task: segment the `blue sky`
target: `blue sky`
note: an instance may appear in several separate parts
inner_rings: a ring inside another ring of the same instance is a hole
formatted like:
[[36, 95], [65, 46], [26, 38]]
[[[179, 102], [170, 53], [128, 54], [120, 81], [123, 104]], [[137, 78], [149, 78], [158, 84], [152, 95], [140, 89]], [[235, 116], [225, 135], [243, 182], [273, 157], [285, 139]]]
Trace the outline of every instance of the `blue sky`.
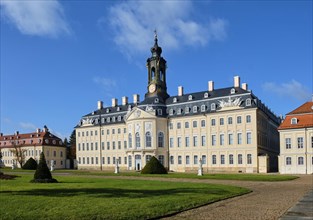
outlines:
[[175, 1], [43, 1], [1, 0], [0, 66], [1, 76], [1, 133], [11, 134], [16, 131], [31, 132], [46, 125], [57, 135], [63, 138], [68, 137], [82, 116], [96, 109], [98, 100], [102, 100], [106, 106], [111, 104], [111, 99], [116, 97], [121, 104], [121, 96], [128, 96], [132, 101], [132, 94], [139, 93], [142, 100], [146, 91], [147, 82], [146, 59], [151, 56], [150, 49], [153, 45], [154, 29], [158, 31], [159, 44], [163, 50], [162, 54], [168, 64], [167, 75], [168, 91], [171, 96], [177, 94], [177, 87], [182, 85], [187, 93], [207, 90], [207, 81], [213, 80], [216, 88], [229, 87], [233, 85], [233, 76], [239, 75], [242, 82], [246, 82], [253, 93], [278, 115], [284, 115], [303, 103], [312, 99], [312, 1]]

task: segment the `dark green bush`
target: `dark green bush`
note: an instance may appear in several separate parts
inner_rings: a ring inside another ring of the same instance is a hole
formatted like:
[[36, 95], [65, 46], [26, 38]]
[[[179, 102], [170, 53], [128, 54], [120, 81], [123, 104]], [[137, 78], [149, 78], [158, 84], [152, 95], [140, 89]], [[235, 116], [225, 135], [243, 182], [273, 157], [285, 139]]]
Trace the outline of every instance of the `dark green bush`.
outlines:
[[32, 157], [28, 159], [26, 163], [22, 166], [22, 169], [31, 170], [36, 170], [38, 165], [36, 161], [35, 161]]
[[143, 169], [141, 170], [141, 174], [167, 174], [167, 171], [161, 163], [153, 156]]
[[52, 178], [51, 172], [50, 171], [47, 165], [45, 157], [43, 151], [40, 156], [40, 160], [35, 173], [34, 175], [34, 179], [30, 182], [42, 183], [46, 183], [57, 182], [57, 180]]

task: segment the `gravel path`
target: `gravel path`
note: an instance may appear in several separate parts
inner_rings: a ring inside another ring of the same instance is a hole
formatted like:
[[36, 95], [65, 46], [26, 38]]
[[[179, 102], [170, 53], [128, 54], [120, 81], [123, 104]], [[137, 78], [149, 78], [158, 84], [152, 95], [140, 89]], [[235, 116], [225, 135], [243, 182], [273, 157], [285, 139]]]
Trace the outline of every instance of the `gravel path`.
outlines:
[[[270, 182], [255, 182], [223, 180], [205, 180], [200, 182], [216, 183], [245, 187], [253, 190], [253, 192], [242, 196], [229, 199], [211, 204], [198, 208], [183, 212], [173, 216], [163, 219], [221, 219], [225, 220], [230, 219], [238, 219], [242, 220], [245, 219], [249, 220], [254, 219], [263, 219], [261, 220], [277, 219], [281, 216], [310, 190], [313, 188], [313, 175], [304, 175], [294, 181]], [[197, 182], [201, 181], [194, 181]]]

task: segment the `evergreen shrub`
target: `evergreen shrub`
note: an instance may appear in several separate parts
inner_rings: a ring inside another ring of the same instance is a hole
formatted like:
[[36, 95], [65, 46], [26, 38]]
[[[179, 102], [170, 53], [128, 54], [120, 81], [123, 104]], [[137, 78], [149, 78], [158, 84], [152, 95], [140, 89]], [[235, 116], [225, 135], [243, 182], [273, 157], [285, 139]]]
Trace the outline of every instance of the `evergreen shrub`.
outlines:
[[43, 152], [41, 152], [39, 164], [38, 165], [36, 171], [34, 175], [34, 179], [30, 181], [32, 182], [39, 183], [54, 183], [58, 182], [56, 179], [52, 178], [51, 172], [50, 171], [47, 165], [45, 157]]
[[22, 166], [22, 169], [31, 170], [36, 170], [38, 165], [36, 161], [35, 161], [32, 157], [28, 159], [26, 163]]
[[141, 174], [167, 174], [167, 171], [164, 166], [160, 163], [158, 159], [157, 159], [153, 156], [143, 169], [141, 170]]

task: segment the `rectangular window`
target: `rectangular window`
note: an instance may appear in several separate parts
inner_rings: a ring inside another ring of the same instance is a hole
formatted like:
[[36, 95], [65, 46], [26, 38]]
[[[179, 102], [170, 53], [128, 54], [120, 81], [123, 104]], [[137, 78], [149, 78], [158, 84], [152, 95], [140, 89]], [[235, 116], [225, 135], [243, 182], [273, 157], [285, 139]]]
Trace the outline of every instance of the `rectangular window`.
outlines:
[[238, 157], [238, 164], [242, 164], [243, 163], [242, 160], [242, 154], [239, 154]]
[[107, 150], [110, 150], [110, 142], [107, 142]]
[[169, 144], [170, 148], [173, 148], [174, 144], [174, 140], [171, 136], [169, 139]]
[[201, 146], [206, 146], [206, 137], [207, 136], [203, 135], [201, 137]]
[[185, 137], [185, 146], [188, 147], [189, 147], [189, 137]]
[[216, 164], [217, 163], [216, 159], [216, 155], [212, 155], [212, 164]]
[[118, 141], [118, 148], [120, 151], [121, 147], [121, 141]]
[[89, 143], [86, 143], [86, 151], [89, 151]]
[[91, 143], [91, 151], [93, 151], [93, 143]]
[[237, 116], [237, 124], [241, 124], [242, 120], [241, 121], [241, 116]]
[[220, 118], [220, 125], [224, 125], [224, 118]]
[[206, 155], [202, 155], [201, 162], [202, 164], [206, 164]]
[[169, 123], [169, 127], [171, 131], [173, 128], [173, 123], [171, 123], [173, 122]]
[[298, 157], [298, 165], [303, 165], [304, 163], [304, 158], [302, 157]]
[[[87, 130], [86, 132], [86, 136], [89, 136], [89, 132]], [[87, 158], [87, 162], [88, 160], [90, 158]]]
[[228, 117], [228, 124], [231, 125], [232, 123], [232, 117]]
[[197, 126], [197, 121], [193, 121], [193, 128], [196, 128]]
[[178, 163], [179, 165], [182, 164], [182, 156], [178, 156]]
[[247, 154], [247, 164], [252, 164], [252, 155], [251, 154]]
[[215, 146], [216, 144], [216, 135], [211, 135], [211, 140], [212, 146]]
[[174, 156], [170, 156], [170, 164], [173, 165], [174, 163]]
[[225, 164], [225, 155], [221, 155], [221, 164]]
[[291, 138], [285, 138], [285, 145], [286, 149], [291, 149]]
[[181, 137], [178, 137], [177, 140], [177, 147], [181, 147]]
[[196, 147], [197, 146], [197, 142], [198, 140], [197, 136], [193, 136], [193, 146]]
[[97, 152], [98, 148], [98, 142], [95, 142], [95, 149]]
[[95, 158], [91, 157], [91, 164], [94, 164], [94, 159]]
[[127, 157], [125, 155], [124, 159], [124, 163], [126, 166], [127, 162]]
[[313, 135], [311, 138], [311, 146], [313, 149]]
[[224, 144], [224, 134], [220, 134], [220, 145], [223, 146]]
[[237, 136], [237, 143], [238, 145], [242, 144], [242, 133], [238, 133]]
[[93, 136], [93, 131], [90, 131], [90, 136]]
[[206, 125], [205, 120], [201, 120], [201, 127], [205, 127]]
[[286, 165], [291, 165], [291, 157], [286, 157]]
[[195, 165], [198, 164], [198, 156], [196, 155], [194, 155], [194, 163]]
[[115, 150], [115, 142], [113, 140], [112, 145], [113, 150]]
[[234, 163], [233, 159], [233, 155], [231, 153], [229, 156], [229, 164], [233, 164]]
[[246, 116], [246, 121], [247, 123], [251, 123], [251, 116], [249, 115]]
[[190, 156], [188, 154], [186, 157], [186, 165], [189, 165], [190, 163]]
[[164, 165], [164, 155], [159, 155], [158, 158], [159, 162], [163, 165]]
[[303, 148], [303, 137], [299, 137], [298, 136], [297, 141], [298, 148]]
[[101, 130], [101, 135], [104, 135], [104, 130]]
[[233, 143], [233, 134], [228, 134], [228, 137], [229, 145], [232, 145]]
[[124, 149], [127, 149], [127, 141], [125, 139], [124, 144]]
[[110, 157], [107, 157], [107, 164], [110, 164]]
[[189, 128], [189, 122], [185, 122], [185, 128]]
[[252, 136], [251, 132], [247, 132], [247, 144], [251, 144], [252, 142]]
[[105, 157], [102, 157], [102, 164], [105, 164]]
[[104, 142], [101, 142], [101, 147], [103, 151], [105, 149]]
[[[78, 147], [78, 151], [81, 151], [81, 144], [79, 142]], [[26, 156], [27, 156], [27, 155], [26, 154]]]
[[211, 119], [211, 126], [215, 126], [216, 124], [216, 123], [215, 119]]
[[97, 130], [95, 130], [95, 136], [99, 135], [98, 134]]
[[121, 129], [119, 127], [118, 129], [118, 134], [122, 133], [121, 132]]
[[89, 157], [87, 157], [87, 164], [89, 164]]
[[181, 123], [179, 122], [177, 122], [177, 129], [181, 129]]
[[85, 164], [85, 157], [83, 157], [83, 164]]

